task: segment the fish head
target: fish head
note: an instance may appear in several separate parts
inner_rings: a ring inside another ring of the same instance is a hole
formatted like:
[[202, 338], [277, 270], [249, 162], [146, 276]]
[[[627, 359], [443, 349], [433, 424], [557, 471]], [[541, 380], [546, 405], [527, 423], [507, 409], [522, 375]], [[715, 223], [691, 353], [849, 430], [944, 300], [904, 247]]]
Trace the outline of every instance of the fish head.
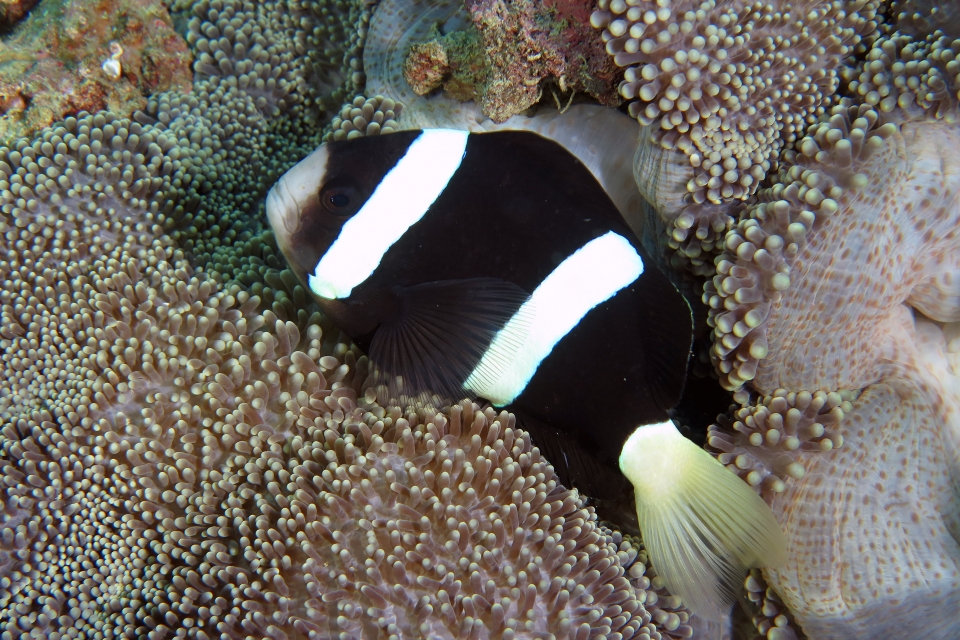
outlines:
[[[384, 177], [403, 155], [409, 143], [420, 131], [394, 133], [388, 135], [325, 143], [285, 173], [271, 189], [266, 200], [266, 213], [279, 247], [293, 272], [318, 300], [347, 298], [344, 292], [328, 291], [311, 283], [310, 276], [341, 234], [345, 226], [363, 207]], [[362, 256], [363, 248], [360, 244], [354, 253], [339, 259], [335, 268], [347, 269]]]
[[[306, 275], [318, 261], [323, 252], [338, 231], [334, 216], [323, 207], [321, 201], [321, 189], [324, 185], [330, 154], [329, 146], [325, 143], [284, 174], [270, 190], [266, 199], [266, 215], [274, 233], [277, 244], [295, 275], [306, 285], [307, 279]], [[306, 241], [307, 237], [312, 237], [313, 241]]]

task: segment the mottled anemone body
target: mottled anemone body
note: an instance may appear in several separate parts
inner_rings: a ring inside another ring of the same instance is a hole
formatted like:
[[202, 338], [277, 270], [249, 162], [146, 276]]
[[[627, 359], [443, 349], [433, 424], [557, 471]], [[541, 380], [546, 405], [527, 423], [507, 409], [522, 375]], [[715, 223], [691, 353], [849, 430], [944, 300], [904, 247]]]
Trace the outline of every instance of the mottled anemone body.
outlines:
[[[807, 634], [829, 636], [843, 631], [869, 636], [887, 632], [934, 601], [949, 601], [960, 579], [956, 540], [947, 532], [956, 530], [955, 490], [949, 477], [958, 457], [953, 352], [946, 335], [959, 315], [955, 282], [960, 179], [956, 128], [945, 119], [920, 118], [847, 103], [833, 108], [784, 158], [773, 186], [761, 191], [726, 238], [715, 276], [704, 288], [715, 340], [712, 356], [725, 386], [736, 390], [739, 405], [711, 428], [708, 443], [727, 466], [755, 487], [774, 508], [792, 545], [789, 565], [763, 573]], [[929, 627], [929, 637], [948, 638], [958, 621], [946, 615]], [[893, 550], [899, 561], [892, 563], [876, 549]], [[903, 584], [911, 595], [903, 599]]]
[[[789, 305], [799, 313], [816, 313], [822, 322], [824, 306], [813, 309], [800, 297], [783, 295], [795, 282], [794, 265], [799, 264], [809, 271], [818, 246], [808, 236], [816, 223], [818, 237], [837, 227], [837, 211], [852, 212], [864, 204], [894, 213], [895, 199], [887, 190], [901, 184], [901, 180], [871, 181], [867, 177], [902, 165], [896, 145], [883, 143], [897, 130], [893, 124], [880, 125], [877, 114], [867, 107], [851, 108], [837, 107], [830, 120], [813, 127], [796, 152], [788, 153], [775, 185], [757, 195], [759, 202], [746, 210], [736, 228], [727, 233], [724, 252], [716, 261], [717, 275], [706, 284], [703, 300], [710, 308], [710, 321], [715, 336], [712, 356], [726, 387], [736, 389], [749, 379], [760, 389], [792, 388], [817, 389], [826, 381], [793, 383], [782, 378], [775, 383], [756, 382], [758, 367], [768, 365], [771, 351], [782, 355], [783, 338], [771, 336], [772, 310]], [[823, 366], [810, 364], [810, 358], [836, 358], [840, 348], [823, 348], [822, 341], [832, 339], [842, 340], [847, 330], [823, 336], [795, 355], [809, 364], [787, 368], [798, 376], [827, 374]], [[880, 269], [860, 274], [856, 284], [869, 290], [885, 287], [887, 272]], [[826, 388], [857, 388], [856, 380], [841, 377]], [[832, 364], [847, 370], [861, 370], [860, 359]], [[835, 295], [841, 298], [850, 282], [839, 283]], [[870, 361], [873, 346], [857, 357]], [[882, 242], [882, 235], [869, 233], [873, 226], [865, 228], [863, 232]], [[871, 259], [884, 261], [884, 254], [876, 251]], [[777, 326], [797, 327], [792, 320]]]

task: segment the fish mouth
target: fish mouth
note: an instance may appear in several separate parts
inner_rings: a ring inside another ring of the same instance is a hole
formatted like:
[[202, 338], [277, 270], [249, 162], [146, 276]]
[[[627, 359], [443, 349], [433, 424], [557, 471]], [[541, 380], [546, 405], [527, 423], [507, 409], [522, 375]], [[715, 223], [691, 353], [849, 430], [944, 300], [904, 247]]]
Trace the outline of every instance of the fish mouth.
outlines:
[[286, 183], [284, 175], [269, 191], [266, 200], [266, 213], [268, 221], [272, 228], [277, 241], [283, 253], [287, 253], [293, 235], [299, 225], [299, 208]]
[[266, 215], [282, 251], [286, 253], [291, 244], [292, 238], [300, 226], [302, 216], [316, 200], [319, 189], [323, 183], [329, 157], [327, 145], [323, 144], [285, 173], [269, 191], [266, 200]]

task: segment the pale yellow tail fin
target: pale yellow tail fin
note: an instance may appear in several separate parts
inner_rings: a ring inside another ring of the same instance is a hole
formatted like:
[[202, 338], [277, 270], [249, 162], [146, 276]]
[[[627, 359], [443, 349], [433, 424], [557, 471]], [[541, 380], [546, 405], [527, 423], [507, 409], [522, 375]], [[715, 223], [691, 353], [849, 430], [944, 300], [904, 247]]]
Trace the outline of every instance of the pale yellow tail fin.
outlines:
[[678, 596], [691, 611], [704, 618], [718, 619], [736, 599], [747, 571], [751, 567], [779, 566], [786, 562], [786, 540], [770, 508], [750, 487], [705, 451], [681, 435], [671, 421], [638, 428], [625, 443], [620, 458], [620, 468], [635, 487], [638, 518], [644, 542], [654, 568], [674, 595]]

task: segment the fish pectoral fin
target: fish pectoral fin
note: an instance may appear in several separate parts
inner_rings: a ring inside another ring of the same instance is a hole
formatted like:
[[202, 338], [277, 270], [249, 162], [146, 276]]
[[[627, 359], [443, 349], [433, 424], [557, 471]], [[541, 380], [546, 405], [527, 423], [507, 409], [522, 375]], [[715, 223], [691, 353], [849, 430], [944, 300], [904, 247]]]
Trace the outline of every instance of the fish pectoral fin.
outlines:
[[679, 434], [671, 423], [638, 428], [625, 445], [620, 462], [621, 469], [634, 486], [639, 524], [653, 566], [671, 593], [678, 596], [691, 611], [704, 618], [717, 619], [735, 602], [748, 568], [780, 566], [786, 562], [786, 540], [772, 511], [754, 490], [705, 451]]
[[518, 313], [530, 296], [516, 284], [493, 278], [467, 279], [430, 282], [397, 289], [400, 304], [394, 316], [381, 323], [370, 344], [369, 354], [378, 383], [386, 384], [392, 393], [414, 397], [435, 395], [450, 402], [474, 395], [462, 386], [479, 365], [500, 331], [517, 315], [518, 332], [523, 339], [524, 313]]

